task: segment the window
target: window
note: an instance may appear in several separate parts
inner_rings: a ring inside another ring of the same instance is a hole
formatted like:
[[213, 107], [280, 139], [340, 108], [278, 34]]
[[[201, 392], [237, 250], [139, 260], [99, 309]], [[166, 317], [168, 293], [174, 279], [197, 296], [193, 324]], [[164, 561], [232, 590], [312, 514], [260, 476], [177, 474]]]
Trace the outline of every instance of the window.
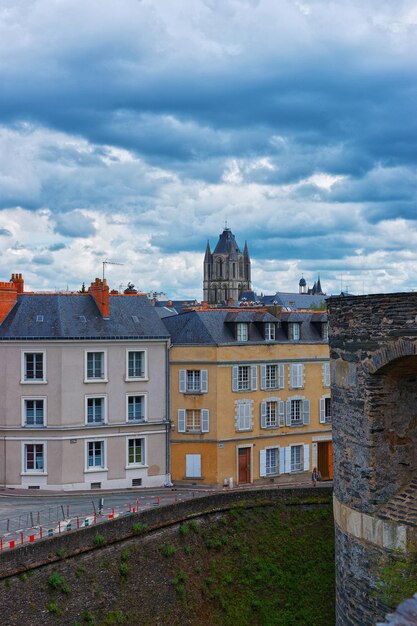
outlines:
[[303, 445], [296, 445], [291, 447], [291, 472], [297, 472], [303, 470]]
[[130, 439], [129, 437], [128, 442], [128, 465], [133, 465], [144, 464], [144, 438], [136, 438]]
[[248, 323], [237, 323], [236, 334], [237, 341], [244, 342], [248, 341]]
[[209, 411], [205, 409], [198, 410], [194, 409], [187, 410], [183, 409], [178, 409], [178, 432], [186, 432], [190, 433], [203, 432], [209, 432]]
[[274, 340], [275, 340], [275, 324], [273, 323], [265, 323], [265, 333], [264, 331], [265, 340], [269, 341]]
[[267, 448], [260, 451], [260, 477], [273, 476], [279, 474], [280, 470], [280, 450], [277, 446], [276, 448]]
[[284, 418], [284, 402], [274, 398], [269, 398], [271, 399], [267, 399], [261, 403], [261, 428], [276, 428], [280, 426], [284, 426], [285, 421]]
[[202, 478], [201, 467], [201, 454], [186, 454], [186, 478]]
[[142, 379], [146, 378], [146, 352], [142, 350], [143, 351], [132, 351], [128, 350], [127, 353], [127, 379], [130, 380]]
[[46, 399], [42, 398], [43, 399], [23, 399], [23, 422], [24, 426], [46, 426]]
[[261, 365], [261, 389], [266, 390], [284, 388], [284, 365], [280, 364], [267, 364], [265, 365]]
[[322, 339], [326, 341], [328, 341], [328, 323], [326, 322], [322, 324]]
[[127, 395], [127, 421], [141, 421], [145, 420], [145, 395]]
[[298, 323], [289, 323], [288, 330], [289, 339], [293, 341], [299, 341], [300, 339], [300, 326], [302, 326]]
[[310, 401], [302, 398], [293, 398], [287, 400], [286, 407], [286, 426], [297, 426], [308, 425], [310, 422]]
[[46, 382], [45, 377], [45, 352], [23, 352], [22, 371], [22, 382], [29, 382], [33, 383]]
[[249, 391], [257, 389], [257, 365], [240, 365], [238, 366], [233, 366], [232, 371], [232, 391]]
[[290, 364], [290, 371], [289, 369], [290, 377], [290, 388], [303, 388], [304, 384], [304, 368], [303, 364], [297, 364]]
[[193, 394], [200, 393], [208, 393], [208, 370], [179, 370], [179, 389], [180, 393], [189, 393]]
[[325, 396], [320, 399], [320, 423], [331, 423], [332, 419], [331, 412], [331, 400], [330, 396]]
[[106, 376], [105, 375], [105, 353], [101, 351], [95, 352], [86, 352], [86, 381], [104, 381]]
[[86, 397], [86, 420], [87, 424], [101, 424], [105, 423], [105, 397]]
[[266, 476], [276, 475], [279, 471], [279, 452], [278, 448], [270, 448], [266, 450]]
[[104, 441], [87, 441], [87, 469], [101, 468], [105, 468], [104, 461]]
[[235, 426], [237, 431], [247, 431], [252, 429], [253, 401], [249, 400], [240, 400], [235, 403], [236, 408], [235, 421]]
[[38, 444], [29, 443], [24, 445], [24, 472], [44, 472], [45, 466], [45, 461], [44, 444]]
[[325, 362], [324, 364], [323, 362], [323, 386], [326, 387], [330, 387], [330, 382], [331, 384], [330, 377], [330, 364], [329, 362]]

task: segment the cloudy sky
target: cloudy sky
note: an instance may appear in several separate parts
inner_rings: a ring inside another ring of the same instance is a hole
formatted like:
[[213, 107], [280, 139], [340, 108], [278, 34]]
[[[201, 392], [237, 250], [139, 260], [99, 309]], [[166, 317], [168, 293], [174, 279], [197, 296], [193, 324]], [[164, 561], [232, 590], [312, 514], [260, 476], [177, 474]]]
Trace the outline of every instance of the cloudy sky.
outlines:
[[413, 0], [67, 0], [0, 0], [0, 280], [9, 280], [11, 272], [22, 272], [30, 289], [76, 289], [102, 273], [102, 261], [108, 259], [124, 265], [107, 265], [106, 275], [112, 288], [132, 282], [142, 290], [164, 291], [170, 298], [202, 297], [202, 264], [207, 238], [213, 248], [226, 220], [242, 248], [247, 239], [253, 263], [253, 287], [266, 293], [296, 289], [302, 273], [311, 285], [319, 272], [326, 293], [337, 293], [341, 286], [354, 293], [417, 289], [417, 76], [417, 3]]

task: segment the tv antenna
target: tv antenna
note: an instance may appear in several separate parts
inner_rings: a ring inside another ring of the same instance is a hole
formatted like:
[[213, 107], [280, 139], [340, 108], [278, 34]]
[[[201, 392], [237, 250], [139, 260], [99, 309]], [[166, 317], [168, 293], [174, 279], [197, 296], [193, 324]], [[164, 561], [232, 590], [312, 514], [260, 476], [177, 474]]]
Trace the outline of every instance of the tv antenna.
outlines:
[[118, 262], [113, 262], [107, 259], [106, 259], [102, 262], [103, 270], [102, 275], [103, 279], [103, 283], [104, 283], [105, 277], [105, 266], [108, 265], [117, 265], [122, 266], [125, 264]]

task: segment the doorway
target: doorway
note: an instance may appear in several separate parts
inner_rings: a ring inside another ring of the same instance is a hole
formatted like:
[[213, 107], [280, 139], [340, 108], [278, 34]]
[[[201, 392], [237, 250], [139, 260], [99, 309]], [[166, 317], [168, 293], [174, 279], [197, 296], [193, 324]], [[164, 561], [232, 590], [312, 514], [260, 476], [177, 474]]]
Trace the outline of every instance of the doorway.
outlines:
[[238, 448], [238, 480], [239, 484], [244, 483], [250, 483], [251, 474], [250, 471], [250, 463], [251, 447], [247, 447], [243, 448]]
[[333, 480], [333, 464], [332, 445], [331, 441], [318, 442], [317, 457], [317, 467], [321, 474], [323, 480]]

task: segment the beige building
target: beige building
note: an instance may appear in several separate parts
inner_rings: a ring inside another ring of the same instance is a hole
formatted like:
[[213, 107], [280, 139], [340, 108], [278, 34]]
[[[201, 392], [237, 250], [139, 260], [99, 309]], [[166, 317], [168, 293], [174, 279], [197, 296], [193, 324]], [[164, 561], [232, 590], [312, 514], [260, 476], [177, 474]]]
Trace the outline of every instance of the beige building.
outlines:
[[171, 334], [172, 347], [170, 351], [172, 432], [171, 437], [171, 472], [174, 481], [198, 482], [221, 485], [273, 481], [283, 482], [309, 479], [314, 466], [318, 466], [324, 479], [332, 478], [332, 458], [329, 356], [327, 338], [327, 317], [325, 313], [299, 312], [272, 315], [265, 310], [218, 309], [194, 310], [163, 319]]
[[167, 331], [146, 296], [131, 290], [127, 293], [109, 292], [106, 282], [96, 279], [86, 293], [25, 293], [21, 275], [13, 275], [11, 281], [0, 285], [0, 484], [9, 487], [35, 489], [68, 490], [97, 488], [156, 487], [169, 481], [167, 440], [168, 432], [166, 369], [169, 338]]

